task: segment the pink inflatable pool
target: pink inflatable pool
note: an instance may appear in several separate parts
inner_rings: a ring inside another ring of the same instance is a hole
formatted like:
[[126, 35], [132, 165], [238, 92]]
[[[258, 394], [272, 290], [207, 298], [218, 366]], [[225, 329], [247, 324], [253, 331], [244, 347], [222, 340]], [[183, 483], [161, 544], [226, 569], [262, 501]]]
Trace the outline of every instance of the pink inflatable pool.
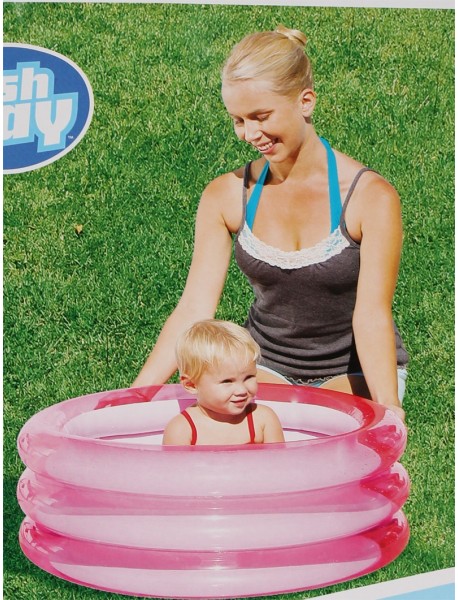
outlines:
[[29, 559], [44, 570], [78, 584], [123, 594], [177, 598], [230, 598], [276, 594], [321, 587], [360, 576], [380, 568], [398, 556], [407, 544], [409, 531], [401, 509], [409, 492], [409, 478], [398, 461], [406, 445], [406, 430], [395, 414], [370, 401], [328, 390], [273, 384], [260, 384], [257, 402], [272, 406], [281, 420], [287, 441], [283, 444], [230, 446], [162, 447], [163, 426], [176, 414], [194, 401], [178, 384], [105, 392], [68, 400], [39, 412], [24, 425], [18, 440], [19, 454], [27, 467], [18, 484], [18, 500], [26, 516], [19, 534], [21, 547]]

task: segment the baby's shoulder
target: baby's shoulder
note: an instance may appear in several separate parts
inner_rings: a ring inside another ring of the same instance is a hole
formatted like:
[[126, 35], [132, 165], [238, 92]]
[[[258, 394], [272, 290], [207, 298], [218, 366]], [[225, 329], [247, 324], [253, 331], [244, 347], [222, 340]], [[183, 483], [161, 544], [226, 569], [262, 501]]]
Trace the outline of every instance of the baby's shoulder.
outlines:
[[257, 403], [253, 404], [253, 414], [254, 418], [260, 422], [265, 422], [270, 421], [274, 419], [279, 419], [276, 413], [273, 409], [268, 406]]
[[[191, 439], [191, 429], [188, 421], [183, 413], [179, 413], [169, 421], [164, 430], [164, 443], [169, 443], [173, 444], [182, 443], [189, 443], [187, 438]], [[190, 412], [193, 409], [186, 409]]]

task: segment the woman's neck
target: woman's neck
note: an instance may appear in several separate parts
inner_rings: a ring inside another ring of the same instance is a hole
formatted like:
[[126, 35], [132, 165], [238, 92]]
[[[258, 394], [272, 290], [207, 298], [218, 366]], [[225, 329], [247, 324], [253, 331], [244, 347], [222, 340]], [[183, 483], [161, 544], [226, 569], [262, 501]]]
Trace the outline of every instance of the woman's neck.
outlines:
[[296, 155], [277, 163], [272, 161], [269, 166], [269, 182], [273, 184], [282, 183], [288, 179], [291, 180], [298, 178], [302, 180], [309, 175], [316, 175], [317, 171], [326, 164], [326, 151], [319, 137], [312, 126], [310, 126], [309, 132], [302, 145]]

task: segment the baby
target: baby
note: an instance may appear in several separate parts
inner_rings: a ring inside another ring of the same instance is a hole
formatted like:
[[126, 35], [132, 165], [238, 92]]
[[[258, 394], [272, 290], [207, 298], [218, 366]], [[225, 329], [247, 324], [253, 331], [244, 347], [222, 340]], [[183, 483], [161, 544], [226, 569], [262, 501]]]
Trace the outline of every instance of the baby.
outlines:
[[186, 390], [196, 396], [196, 403], [170, 421], [164, 430], [163, 445], [230, 445], [275, 442], [284, 442], [284, 437], [280, 422], [274, 411], [267, 407], [253, 403], [257, 390], [256, 363], [261, 350], [246, 329], [230, 322], [211, 319], [197, 322], [178, 338], [176, 349], [176, 355], [181, 384]]

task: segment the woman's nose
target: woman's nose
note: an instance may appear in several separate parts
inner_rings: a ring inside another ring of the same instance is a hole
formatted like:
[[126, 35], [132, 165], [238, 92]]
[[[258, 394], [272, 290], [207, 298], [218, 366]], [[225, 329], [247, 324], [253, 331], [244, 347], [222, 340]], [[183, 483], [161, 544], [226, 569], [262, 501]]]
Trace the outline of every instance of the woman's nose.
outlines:
[[258, 123], [254, 121], [252, 122], [246, 121], [244, 127], [244, 140], [251, 143], [256, 140], [260, 138], [261, 134]]

